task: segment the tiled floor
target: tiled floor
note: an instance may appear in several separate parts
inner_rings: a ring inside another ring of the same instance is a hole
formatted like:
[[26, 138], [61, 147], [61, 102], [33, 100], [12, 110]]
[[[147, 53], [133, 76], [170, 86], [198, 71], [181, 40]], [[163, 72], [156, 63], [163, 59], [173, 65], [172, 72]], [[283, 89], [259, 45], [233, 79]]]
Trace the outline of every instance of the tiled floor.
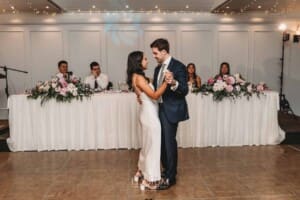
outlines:
[[293, 200], [300, 199], [300, 152], [288, 146], [281, 146], [276, 146], [196, 148], [179, 149], [179, 163], [177, 185], [165, 191], [140, 191], [137, 185], [132, 183], [131, 179], [136, 169], [138, 150], [114, 150], [82, 151], [34, 152], [0, 153], [0, 200], [7, 200], [94, 200], [98, 199], [111, 200], [142, 200], [149, 199], [156, 200], [160, 199], [179, 200], [257, 200]]

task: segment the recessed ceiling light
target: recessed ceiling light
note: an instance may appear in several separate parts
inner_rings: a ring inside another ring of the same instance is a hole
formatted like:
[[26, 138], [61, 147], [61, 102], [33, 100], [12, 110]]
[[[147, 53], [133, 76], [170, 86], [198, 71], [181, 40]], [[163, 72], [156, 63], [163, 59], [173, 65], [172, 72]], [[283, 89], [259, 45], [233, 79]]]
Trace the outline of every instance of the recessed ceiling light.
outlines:
[[16, 8], [13, 6], [11, 6], [11, 9], [14, 10]]
[[261, 9], [263, 7], [260, 5], [258, 5], [258, 9]]
[[262, 18], [254, 17], [253, 19], [252, 17], [250, 21], [253, 22], [263, 22], [265, 20]]
[[231, 7], [227, 6], [226, 5], [226, 9], [229, 9]]
[[219, 20], [222, 22], [232, 22], [235, 20], [232, 18], [228, 17], [224, 17]]
[[97, 7], [94, 5], [92, 5], [92, 8], [95, 9]]
[[189, 5], [186, 5], [185, 8], [188, 9], [189, 7]]
[[158, 5], [155, 5], [155, 9], [158, 9]]
[[126, 5], [125, 8], [128, 9], [129, 7], [129, 5]]
[[49, 6], [44, 7], [47, 9], [49, 9]]

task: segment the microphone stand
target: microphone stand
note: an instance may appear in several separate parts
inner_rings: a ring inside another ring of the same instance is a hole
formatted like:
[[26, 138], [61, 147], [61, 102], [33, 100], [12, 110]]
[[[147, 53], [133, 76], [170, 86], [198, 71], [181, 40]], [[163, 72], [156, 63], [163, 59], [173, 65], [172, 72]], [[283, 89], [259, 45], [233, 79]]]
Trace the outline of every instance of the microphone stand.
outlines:
[[6, 84], [5, 91], [7, 98], [9, 97], [8, 84], [8, 70], [13, 71], [24, 73], [28, 73], [27, 71], [19, 70], [20, 69], [11, 68], [4, 66], [0, 66], [0, 69], [1, 67], [4, 71], [5, 75], [5, 80], [6, 78], [5, 82]]
[[281, 73], [279, 78], [280, 80], [280, 95], [279, 93], [280, 101], [280, 111], [284, 112], [285, 113], [289, 114], [289, 111], [296, 120], [296, 116], [291, 108], [289, 103], [285, 96], [285, 94], [283, 94], [283, 87], [284, 69], [284, 60], [285, 46], [285, 42], [289, 40], [289, 34], [285, 32], [283, 32], [282, 39], [282, 57], [280, 58], [281, 62]]

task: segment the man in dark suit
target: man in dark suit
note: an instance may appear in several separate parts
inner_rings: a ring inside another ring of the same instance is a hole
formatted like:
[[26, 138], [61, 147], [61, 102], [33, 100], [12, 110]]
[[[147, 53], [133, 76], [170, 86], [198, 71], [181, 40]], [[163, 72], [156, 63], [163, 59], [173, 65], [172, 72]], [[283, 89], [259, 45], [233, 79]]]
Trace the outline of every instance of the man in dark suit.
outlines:
[[166, 189], [175, 184], [176, 184], [177, 164], [178, 157], [176, 135], [178, 124], [181, 121], [187, 120], [189, 118], [187, 105], [185, 97], [188, 93], [187, 76], [185, 65], [172, 57], [169, 53], [169, 42], [165, 39], [156, 39], [150, 46], [152, 50], [153, 57], [158, 61], [158, 65], [155, 69], [153, 82], [155, 89], [159, 87], [163, 80], [165, 80], [170, 84], [159, 100], [159, 117], [160, 119], [162, 132], [161, 137], [161, 160], [163, 168], [162, 174], [163, 182], [159, 185], [158, 189]]

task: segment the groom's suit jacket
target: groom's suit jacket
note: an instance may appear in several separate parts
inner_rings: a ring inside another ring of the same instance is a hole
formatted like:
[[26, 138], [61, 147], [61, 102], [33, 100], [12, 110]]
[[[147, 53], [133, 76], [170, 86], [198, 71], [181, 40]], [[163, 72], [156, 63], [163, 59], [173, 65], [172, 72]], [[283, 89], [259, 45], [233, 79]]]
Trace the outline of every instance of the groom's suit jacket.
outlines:
[[[184, 65], [179, 61], [173, 58], [171, 58], [171, 60], [167, 69], [173, 73], [174, 79], [178, 81], [178, 86], [176, 90], [175, 91], [171, 90], [170, 86], [168, 86], [166, 90], [162, 96], [163, 103], [161, 104], [160, 109], [164, 109], [166, 116], [170, 122], [175, 123], [186, 120], [189, 118], [187, 103], [185, 97], [188, 94], [187, 75], [186, 69]], [[154, 78], [153, 83], [156, 90], [157, 88], [157, 80], [161, 65], [160, 65], [155, 68], [154, 74]]]

